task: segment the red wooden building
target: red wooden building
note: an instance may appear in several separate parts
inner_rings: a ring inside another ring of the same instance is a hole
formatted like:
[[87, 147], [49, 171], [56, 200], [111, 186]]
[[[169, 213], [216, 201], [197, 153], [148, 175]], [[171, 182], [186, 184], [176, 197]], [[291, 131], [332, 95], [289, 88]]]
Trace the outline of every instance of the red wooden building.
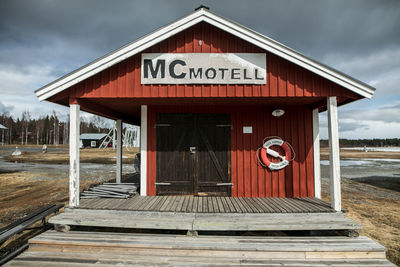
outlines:
[[[265, 36], [201, 8], [187, 16], [157, 30], [35, 91], [38, 98], [70, 107], [70, 157], [71, 161], [70, 184], [70, 206], [79, 206], [79, 109], [116, 120], [119, 128], [122, 122], [141, 125], [141, 195], [179, 194], [260, 197], [320, 197], [319, 145], [318, 112], [328, 110], [330, 152], [332, 207], [340, 211], [340, 177], [337, 114], [337, 105], [342, 105], [363, 98], [371, 98], [375, 89], [370, 86], [309, 58]], [[273, 164], [288, 160], [288, 165], [274, 171], [260, 163], [260, 150], [265, 149], [264, 142], [267, 137], [278, 137], [290, 144], [289, 151], [277, 145], [271, 146], [267, 157]], [[119, 139], [117, 182], [121, 176], [121, 147]]]

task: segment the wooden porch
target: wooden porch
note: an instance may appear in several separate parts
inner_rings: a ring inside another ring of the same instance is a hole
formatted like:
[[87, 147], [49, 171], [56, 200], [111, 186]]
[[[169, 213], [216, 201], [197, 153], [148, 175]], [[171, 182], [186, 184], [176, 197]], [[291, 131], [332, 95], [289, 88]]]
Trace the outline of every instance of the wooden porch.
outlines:
[[360, 229], [361, 225], [346, 217], [344, 212], [335, 212], [327, 203], [315, 198], [252, 198], [218, 197], [168, 196], [136, 196], [129, 199], [85, 199], [81, 200], [80, 206], [75, 208], [67, 208], [65, 212], [51, 218], [49, 222], [54, 224], [65, 225], [104, 227], [169, 230], [200, 231], [288, 231], [311, 230], [347, 230]]
[[79, 209], [110, 210], [150, 211], [161, 212], [174, 212], [197, 213], [304, 213], [327, 212], [335, 212], [328, 203], [316, 198], [256, 198], [234, 197], [205, 197], [183, 196], [140, 196], [138, 195], [128, 199], [111, 199], [107, 198], [101, 199], [80, 199]]

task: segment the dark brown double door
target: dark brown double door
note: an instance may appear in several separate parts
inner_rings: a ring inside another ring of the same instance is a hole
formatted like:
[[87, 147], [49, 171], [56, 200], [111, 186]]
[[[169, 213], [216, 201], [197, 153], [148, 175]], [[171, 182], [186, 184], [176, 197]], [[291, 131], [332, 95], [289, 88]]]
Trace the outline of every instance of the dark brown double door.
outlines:
[[225, 114], [158, 114], [156, 119], [157, 173], [156, 181], [157, 195], [200, 195], [230, 196], [231, 189], [230, 166], [230, 134], [231, 128], [229, 115]]

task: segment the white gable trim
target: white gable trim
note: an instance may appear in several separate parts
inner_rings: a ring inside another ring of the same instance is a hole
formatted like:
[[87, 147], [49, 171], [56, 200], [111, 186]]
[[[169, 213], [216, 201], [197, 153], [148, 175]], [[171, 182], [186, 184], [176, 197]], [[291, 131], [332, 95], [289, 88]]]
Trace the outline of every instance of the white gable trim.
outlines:
[[203, 21], [223, 30], [257, 46], [281, 57], [344, 87], [366, 98], [371, 98], [375, 90], [374, 88], [368, 85], [320, 63], [308, 58], [294, 50], [291, 49], [278, 42], [236, 23], [216, 15], [205, 9], [200, 9], [185, 17], [153, 32], [79, 69], [39, 89], [35, 92], [40, 101], [45, 100], [78, 83], [150, 47], [190, 27]]

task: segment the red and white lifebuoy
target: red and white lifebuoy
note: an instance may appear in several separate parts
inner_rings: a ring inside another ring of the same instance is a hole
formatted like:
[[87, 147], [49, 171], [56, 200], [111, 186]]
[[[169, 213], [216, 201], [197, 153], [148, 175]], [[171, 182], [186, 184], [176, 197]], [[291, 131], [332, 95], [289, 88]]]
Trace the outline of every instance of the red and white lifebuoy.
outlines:
[[[270, 169], [273, 170], [279, 170], [284, 168], [289, 165], [289, 164], [292, 159], [292, 150], [290, 145], [286, 142], [281, 139], [275, 138], [274, 139], [270, 139], [264, 143], [262, 147], [260, 149], [261, 162]], [[273, 146], [279, 146], [283, 149], [284, 153], [284, 155], [280, 155], [280, 153], [270, 148]], [[276, 162], [271, 162], [267, 155], [269, 155], [276, 158], [280, 158], [281, 160], [282, 161]]]

